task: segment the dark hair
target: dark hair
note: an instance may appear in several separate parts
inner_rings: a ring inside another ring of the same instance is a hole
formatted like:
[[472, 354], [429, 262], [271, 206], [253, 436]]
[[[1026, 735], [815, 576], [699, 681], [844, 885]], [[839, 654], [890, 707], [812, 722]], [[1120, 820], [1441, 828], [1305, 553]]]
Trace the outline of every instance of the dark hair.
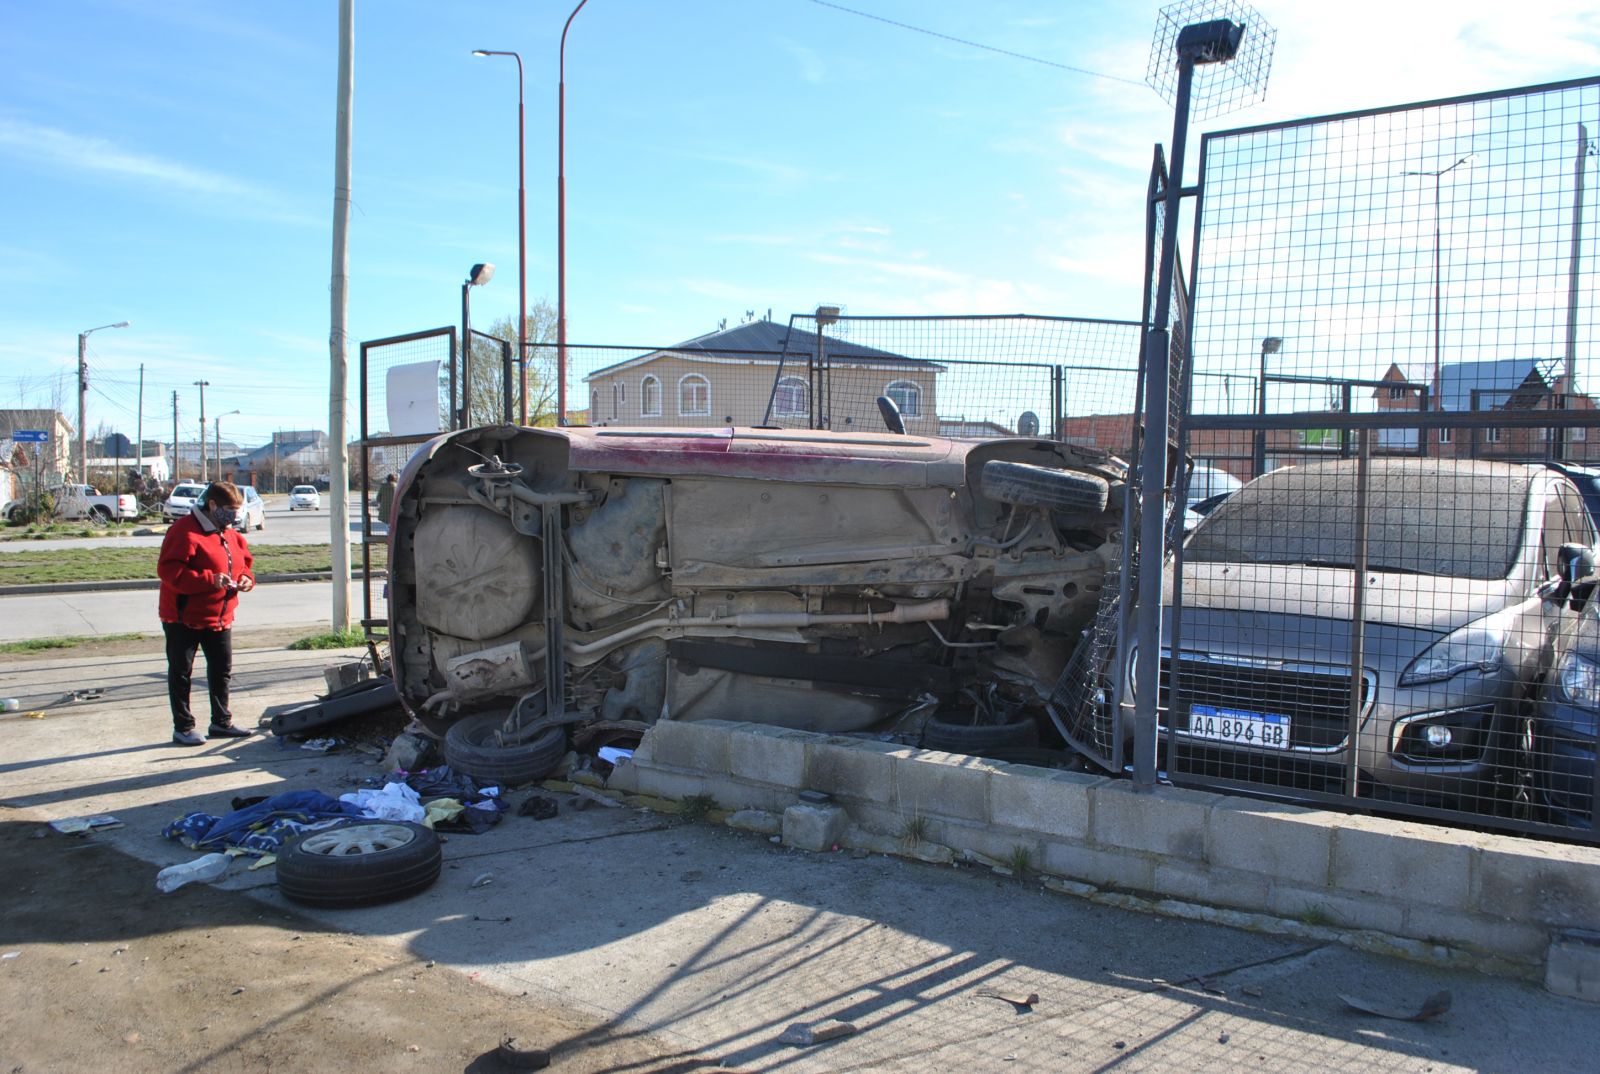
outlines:
[[218, 481], [210, 483], [201, 497], [202, 504], [213, 507], [217, 506], [238, 507], [243, 503], [243, 496], [236, 485], [227, 481]]

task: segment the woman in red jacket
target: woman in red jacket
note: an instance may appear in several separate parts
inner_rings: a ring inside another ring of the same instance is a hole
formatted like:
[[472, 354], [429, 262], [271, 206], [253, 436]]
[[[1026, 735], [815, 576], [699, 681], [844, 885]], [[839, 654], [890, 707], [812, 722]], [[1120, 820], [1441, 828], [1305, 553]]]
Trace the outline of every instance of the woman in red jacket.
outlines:
[[234, 526], [243, 497], [236, 486], [223, 480], [210, 484], [190, 514], [171, 525], [163, 541], [158, 564], [160, 583], [159, 612], [166, 638], [169, 698], [174, 724], [173, 743], [185, 746], [203, 745], [190, 706], [191, 680], [196, 649], [205, 652], [211, 719], [207, 738], [243, 738], [253, 732], [233, 725], [229, 704], [232, 655], [231, 628], [239, 594], [254, 589], [253, 559], [243, 536]]

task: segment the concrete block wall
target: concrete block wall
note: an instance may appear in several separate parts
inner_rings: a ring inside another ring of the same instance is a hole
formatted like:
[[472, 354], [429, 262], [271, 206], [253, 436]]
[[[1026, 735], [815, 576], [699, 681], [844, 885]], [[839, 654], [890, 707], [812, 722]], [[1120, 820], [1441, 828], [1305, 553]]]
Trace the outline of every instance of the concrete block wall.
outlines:
[[720, 721], [666, 722], [651, 728], [629, 764], [612, 775], [614, 788], [671, 799], [708, 794], [721, 809], [783, 813], [805, 789], [824, 791], [850, 816], [843, 845], [877, 850], [899, 844], [908, 855], [936, 861], [946, 854], [999, 866], [1024, 863], [1034, 872], [1093, 889], [1272, 917], [1304, 926], [1395, 938], [1397, 951], [1427, 950], [1532, 977], [1542, 976], [1551, 943], [1570, 930], [1600, 930], [1600, 848], [1570, 846], [1312, 809], [1169, 787], [1138, 794], [1124, 781], [759, 725]]

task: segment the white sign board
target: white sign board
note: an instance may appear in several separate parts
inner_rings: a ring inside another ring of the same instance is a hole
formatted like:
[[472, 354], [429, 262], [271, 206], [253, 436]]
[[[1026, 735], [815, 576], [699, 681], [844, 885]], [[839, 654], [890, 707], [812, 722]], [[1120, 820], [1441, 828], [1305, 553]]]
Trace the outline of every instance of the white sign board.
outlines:
[[386, 373], [386, 395], [389, 436], [401, 436], [438, 433], [441, 427], [440, 384], [441, 361], [433, 360], [391, 367]]

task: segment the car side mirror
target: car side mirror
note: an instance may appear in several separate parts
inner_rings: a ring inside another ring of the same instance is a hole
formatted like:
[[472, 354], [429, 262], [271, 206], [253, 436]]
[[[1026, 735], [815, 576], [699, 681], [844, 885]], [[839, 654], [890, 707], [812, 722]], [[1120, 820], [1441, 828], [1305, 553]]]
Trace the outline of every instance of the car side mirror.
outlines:
[[1571, 588], [1596, 575], [1596, 557], [1595, 550], [1578, 544], [1569, 543], [1561, 546], [1558, 552], [1558, 575]]
[[891, 433], [904, 435], [906, 431], [904, 420], [900, 410], [894, 399], [886, 395], [876, 397], [876, 404], [886, 426]]

